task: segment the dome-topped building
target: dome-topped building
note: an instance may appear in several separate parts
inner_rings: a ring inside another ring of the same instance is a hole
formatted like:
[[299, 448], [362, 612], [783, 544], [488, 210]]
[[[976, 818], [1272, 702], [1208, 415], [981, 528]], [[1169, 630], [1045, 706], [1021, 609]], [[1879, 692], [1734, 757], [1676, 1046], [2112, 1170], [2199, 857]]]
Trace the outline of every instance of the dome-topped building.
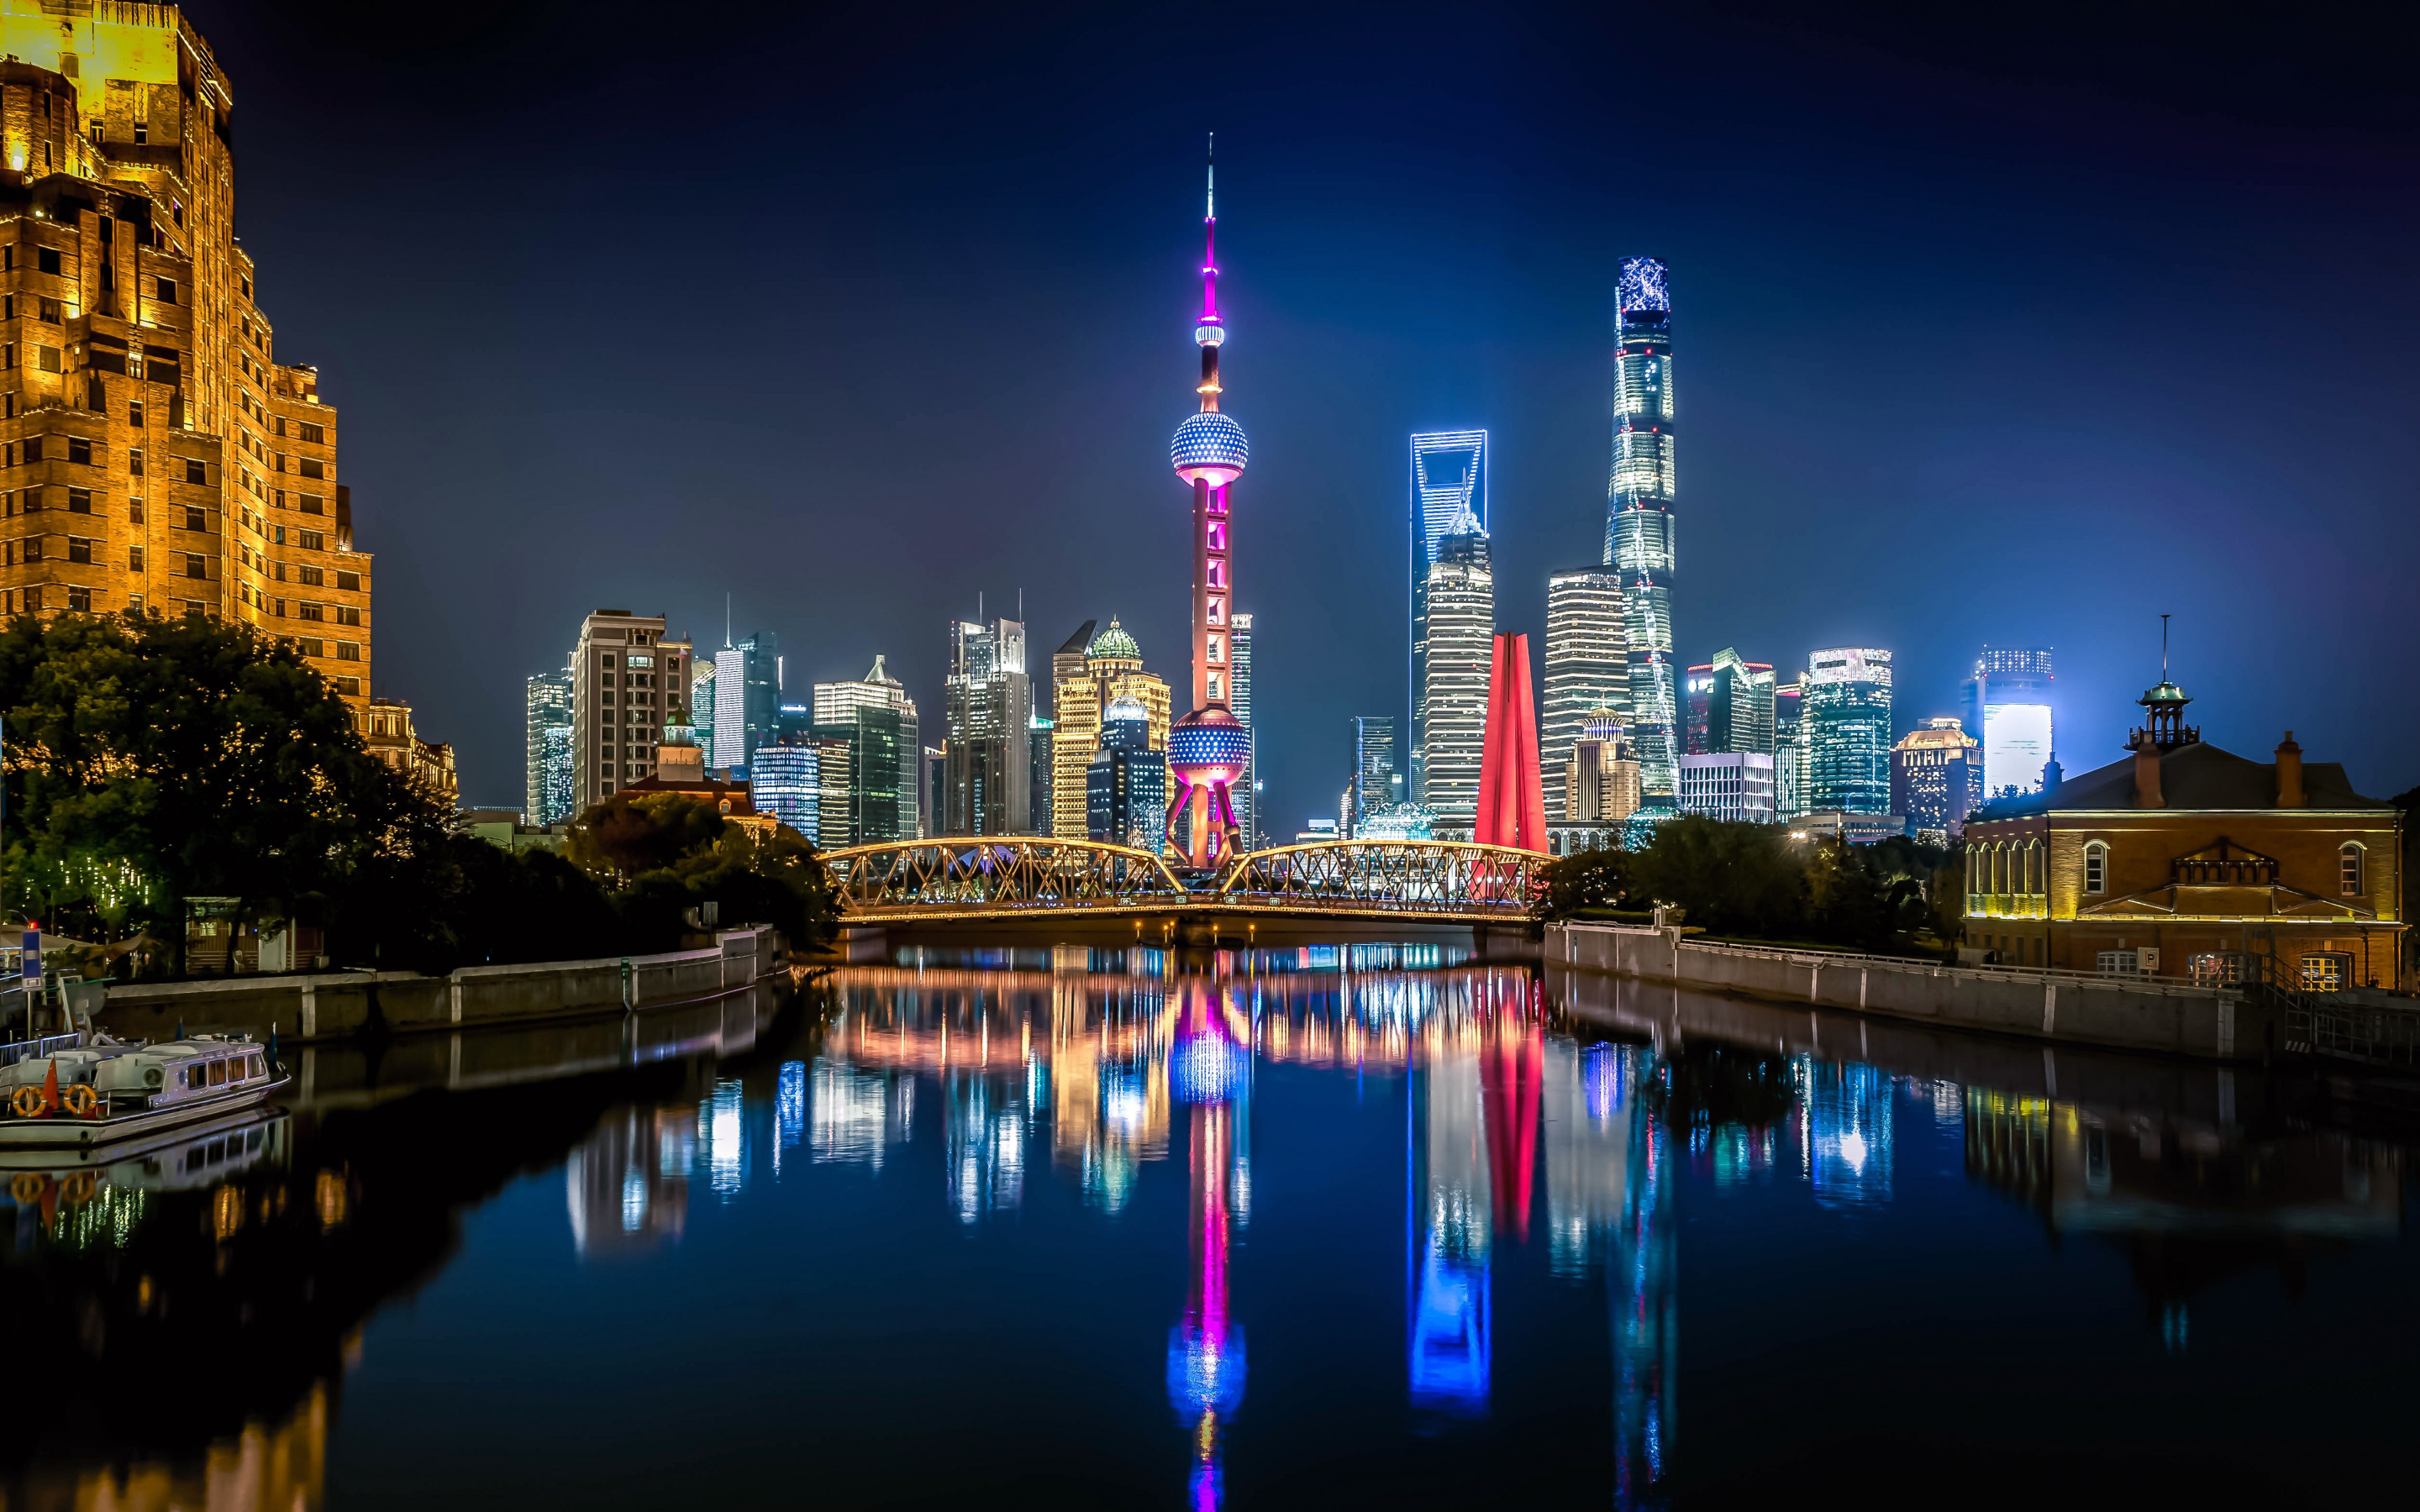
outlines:
[[1085, 654], [1088, 667], [1130, 664], [1134, 669], [1142, 666], [1142, 656], [1139, 644], [1130, 633], [1124, 630], [1114, 614], [1107, 626], [1097, 633], [1088, 646]]

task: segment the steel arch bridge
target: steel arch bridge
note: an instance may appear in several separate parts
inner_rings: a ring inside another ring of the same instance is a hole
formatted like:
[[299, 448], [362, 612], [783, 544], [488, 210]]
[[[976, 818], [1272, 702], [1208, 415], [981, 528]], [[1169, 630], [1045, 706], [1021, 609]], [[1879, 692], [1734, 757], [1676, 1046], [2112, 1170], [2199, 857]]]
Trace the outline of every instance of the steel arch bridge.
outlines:
[[1078, 914], [1109, 916], [1205, 912], [1455, 922], [1525, 918], [1546, 855], [1500, 847], [1445, 841], [1325, 841], [1281, 847], [1237, 856], [1214, 876], [1187, 882], [1151, 851], [1102, 842], [1033, 837], [956, 837], [852, 847], [823, 856], [838, 885], [844, 917], [857, 920], [989, 919]]

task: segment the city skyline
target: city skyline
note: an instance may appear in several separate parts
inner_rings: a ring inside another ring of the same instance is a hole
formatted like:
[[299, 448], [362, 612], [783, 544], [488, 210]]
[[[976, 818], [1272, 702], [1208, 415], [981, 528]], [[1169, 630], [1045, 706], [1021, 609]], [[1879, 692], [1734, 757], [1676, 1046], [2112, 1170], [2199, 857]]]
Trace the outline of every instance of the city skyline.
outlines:
[[[580, 294], [544, 351], [507, 339], [506, 296], [527, 273], [505, 248], [432, 253], [428, 233], [394, 222], [393, 187], [472, 162], [503, 102], [383, 140], [467, 64], [421, 58], [406, 70], [342, 19], [200, 18], [238, 83], [310, 72], [313, 89], [246, 95], [244, 241], [277, 267], [280, 347], [321, 364], [346, 422], [347, 468], [376, 485], [380, 652], [372, 682], [412, 702], [423, 728], [458, 745], [467, 800], [496, 802], [522, 743], [511, 682], [557, 664], [565, 626], [601, 603], [663, 611], [702, 651], [728, 590], [747, 621], [784, 636], [798, 683], [859, 675], [877, 652], [928, 710], [942, 689], [935, 620], [1025, 591], [1037, 624], [1122, 611], [1145, 643], [1175, 650], [1186, 627], [1161, 603], [1175, 525], [1148, 507], [1164, 440], [1165, 316], [1193, 279], [1169, 249], [1194, 214], [1166, 171], [1218, 126], [1253, 276], [1238, 294], [1264, 472], [1242, 606], [1306, 605], [1262, 638], [1269, 667], [1322, 666], [1321, 676], [1263, 675], [1264, 806], [1276, 834], [1331, 806], [1342, 764], [1332, 732], [1355, 710], [1389, 706], [1401, 647], [1373, 627], [1400, 616], [1400, 579], [1364, 585], [1335, 564], [1388, 547], [1404, 437], [1419, 429], [1486, 425], [1496, 453], [1490, 486], [1503, 627], [1539, 634], [1546, 573], [1595, 556], [1619, 259], [1638, 250], [1668, 260], [1683, 286], [1689, 564], [1674, 653], [1690, 662], [1730, 642], [1787, 671], [1817, 645], [1894, 648], [1900, 727], [1961, 710], [1958, 686], [1978, 643], [2056, 644], [2063, 762], [2090, 762], [2118, 747], [2123, 721], [2107, 711], [2149, 680], [2157, 608], [2176, 607], [2180, 675], [2189, 674], [2246, 748], [2309, 713], [2285, 692], [2310, 670], [2238, 623], [2187, 606], [2136, 606], [2125, 565], [2170, 553], [2182, 570], [2215, 581], [2267, 566], [2249, 545], [2282, 510], [2326, 522], [2290, 538], [2277, 566], [2315, 582], [2339, 539], [2379, 535], [2342, 592], [2312, 596], [2309, 635], [2390, 645], [2408, 633], [2409, 613], [2367, 576], [2408, 555], [2411, 382], [2387, 355], [2414, 318], [2410, 291], [2381, 282], [2401, 213], [2295, 144], [2356, 109], [2303, 89], [2255, 103], [2196, 92], [2192, 77], [2114, 83], [2086, 59], [2030, 53], [1979, 65], [1939, 33], [1952, 22], [1843, 59], [1827, 43], [1667, 17], [1668, 63], [1641, 113], [1623, 113], [1674, 194], [1625, 201], [1602, 181], [1609, 103], [1561, 61], [1602, 54], [1610, 21], [1558, 15], [1533, 39], [1496, 22], [1474, 34], [1490, 62], [1477, 97], [1507, 114], [1501, 128], [1398, 122], [1356, 138], [1343, 115], [1386, 96], [1373, 81], [1407, 41], [1315, 29], [1285, 56], [1248, 48], [1233, 77], [1254, 82], [1251, 119], [1206, 120], [1200, 101], [1160, 101], [1088, 66], [1097, 82], [1004, 130], [972, 109], [1004, 83], [906, 133], [881, 98], [903, 68], [877, 50], [798, 129], [801, 162], [856, 157], [799, 239], [793, 211], [728, 211], [731, 234], [798, 240], [807, 304], [779, 315], [767, 351], [813, 328], [853, 381], [846, 391], [743, 356], [737, 408], [706, 406], [642, 373], [608, 393], [586, 378], [614, 341], [582, 305], [621, 282], [669, 233], [648, 227], [628, 246], [571, 248], [547, 276]], [[2307, 439], [2291, 473], [2242, 437], [2225, 332], [2280, 278], [2312, 300], [2308, 383], [2285, 422]], [[2419, 716], [2321, 683], [2324, 729], [2304, 733], [2341, 751], [2366, 790], [2396, 792], [2418, 779]], [[1047, 508], [992, 536], [961, 501], [971, 456], [997, 450], [1048, 480]], [[1000, 308], [1026, 310], [1019, 341], [1047, 350], [1053, 382], [987, 404], [977, 351], [963, 339]], [[652, 145], [620, 111], [597, 113], [615, 146], [654, 174], [735, 151], [752, 163], [746, 128], [700, 125]], [[2127, 360], [2051, 385], [2015, 352], [2053, 305]], [[583, 40], [512, 110], [611, 100], [629, 67], [603, 41]], [[925, 60], [943, 70], [1014, 61], [1032, 85], [1057, 29], [983, 23]], [[626, 544], [666, 523], [765, 548], [702, 554], [641, 575]], [[899, 264], [883, 287], [921, 290], [862, 311], [836, 299], [869, 275], [877, 243]], [[2079, 480], [2045, 496], [2024, 461], [2057, 434]], [[2034, 131], [2044, 82], [2082, 92], [2053, 131]], [[1139, 129], [1078, 148], [1101, 112], [1132, 108]], [[1853, 88], [1792, 83], [1792, 64], [1819, 54]], [[924, 239], [944, 209], [985, 229], [980, 256], [962, 230]], [[1076, 151], [1076, 172], [1043, 182], [1024, 165]], [[2090, 529], [2106, 543], [2090, 562], [2070, 562], [2066, 540]], [[507, 31], [496, 56], [528, 59], [538, 31]], [[430, 328], [464, 333], [446, 356], [415, 351]], [[1854, 467], [1837, 467], [1837, 436], [1868, 437]], [[2247, 191], [2247, 153], [2282, 166]], [[1315, 101], [1309, 80], [1358, 60]], [[1744, 109], [1758, 149], [1720, 126]], [[1978, 593], [1975, 573], [2039, 593]], [[1937, 134], [1903, 139], [1920, 106]]]

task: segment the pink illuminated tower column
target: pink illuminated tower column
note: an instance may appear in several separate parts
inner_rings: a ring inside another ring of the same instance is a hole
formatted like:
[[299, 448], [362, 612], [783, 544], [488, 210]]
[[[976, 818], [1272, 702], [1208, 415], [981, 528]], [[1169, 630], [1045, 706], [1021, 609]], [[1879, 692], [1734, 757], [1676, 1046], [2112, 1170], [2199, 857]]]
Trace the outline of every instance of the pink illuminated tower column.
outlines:
[[1173, 842], [1177, 815], [1190, 811], [1188, 862], [1197, 869], [1214, 866], [1239, 848], [1241, 837], [1232, 800], [1232, 786], [1248, 769], [1250, 733], [1228, 708], [1232, 657], [1231, 485], [1242, 474], [1249, 455], [1245, 432], [1220, 409], [1219, 351], [1226, 334], [1218, 310], [1215, 256], [1215, 164], [1206, 198], [1202, 307], [1193, 336], [1202, 351], [1201, 410], [1179, 426], [1171, 444], [1171, 463], [1193, 493], [1193, 709], [1175, 722], [1169, 739], [1169, 764], [1174, 786], [1167, 827]]

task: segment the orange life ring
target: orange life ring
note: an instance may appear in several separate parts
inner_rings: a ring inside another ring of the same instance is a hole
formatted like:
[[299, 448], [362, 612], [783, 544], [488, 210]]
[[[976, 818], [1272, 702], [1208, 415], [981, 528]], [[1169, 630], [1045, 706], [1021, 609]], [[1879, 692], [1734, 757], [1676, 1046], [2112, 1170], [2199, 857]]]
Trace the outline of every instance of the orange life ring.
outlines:
[[31, 1118], [39, 1116], [45, 1107], [45, 1101], [41, 1089], [29, 1084], [19, 1088], [11, 1096], [10, 1105], [19, 1117]]
[[89, 1170], [71, 1173], [60, 1183], [61, 1196], [69, 1203], [81, 1204], [91, 1199], [99, 1189], [99, 1175]]
[[82, 1118], [92, 1117], [100, 1100], [93, 1087], [84, 1084], [72, 1084], [61, 1091], [61, 1102], [64, 1108], [70, 1116]]
[[32, 1172], [22, 1172], [12, 1178], [9, 1184], [9, 1196], [19, 1203], [30, 1203], [39, 1197], [45, 1186], [45, 1180], [41, 1175]]

